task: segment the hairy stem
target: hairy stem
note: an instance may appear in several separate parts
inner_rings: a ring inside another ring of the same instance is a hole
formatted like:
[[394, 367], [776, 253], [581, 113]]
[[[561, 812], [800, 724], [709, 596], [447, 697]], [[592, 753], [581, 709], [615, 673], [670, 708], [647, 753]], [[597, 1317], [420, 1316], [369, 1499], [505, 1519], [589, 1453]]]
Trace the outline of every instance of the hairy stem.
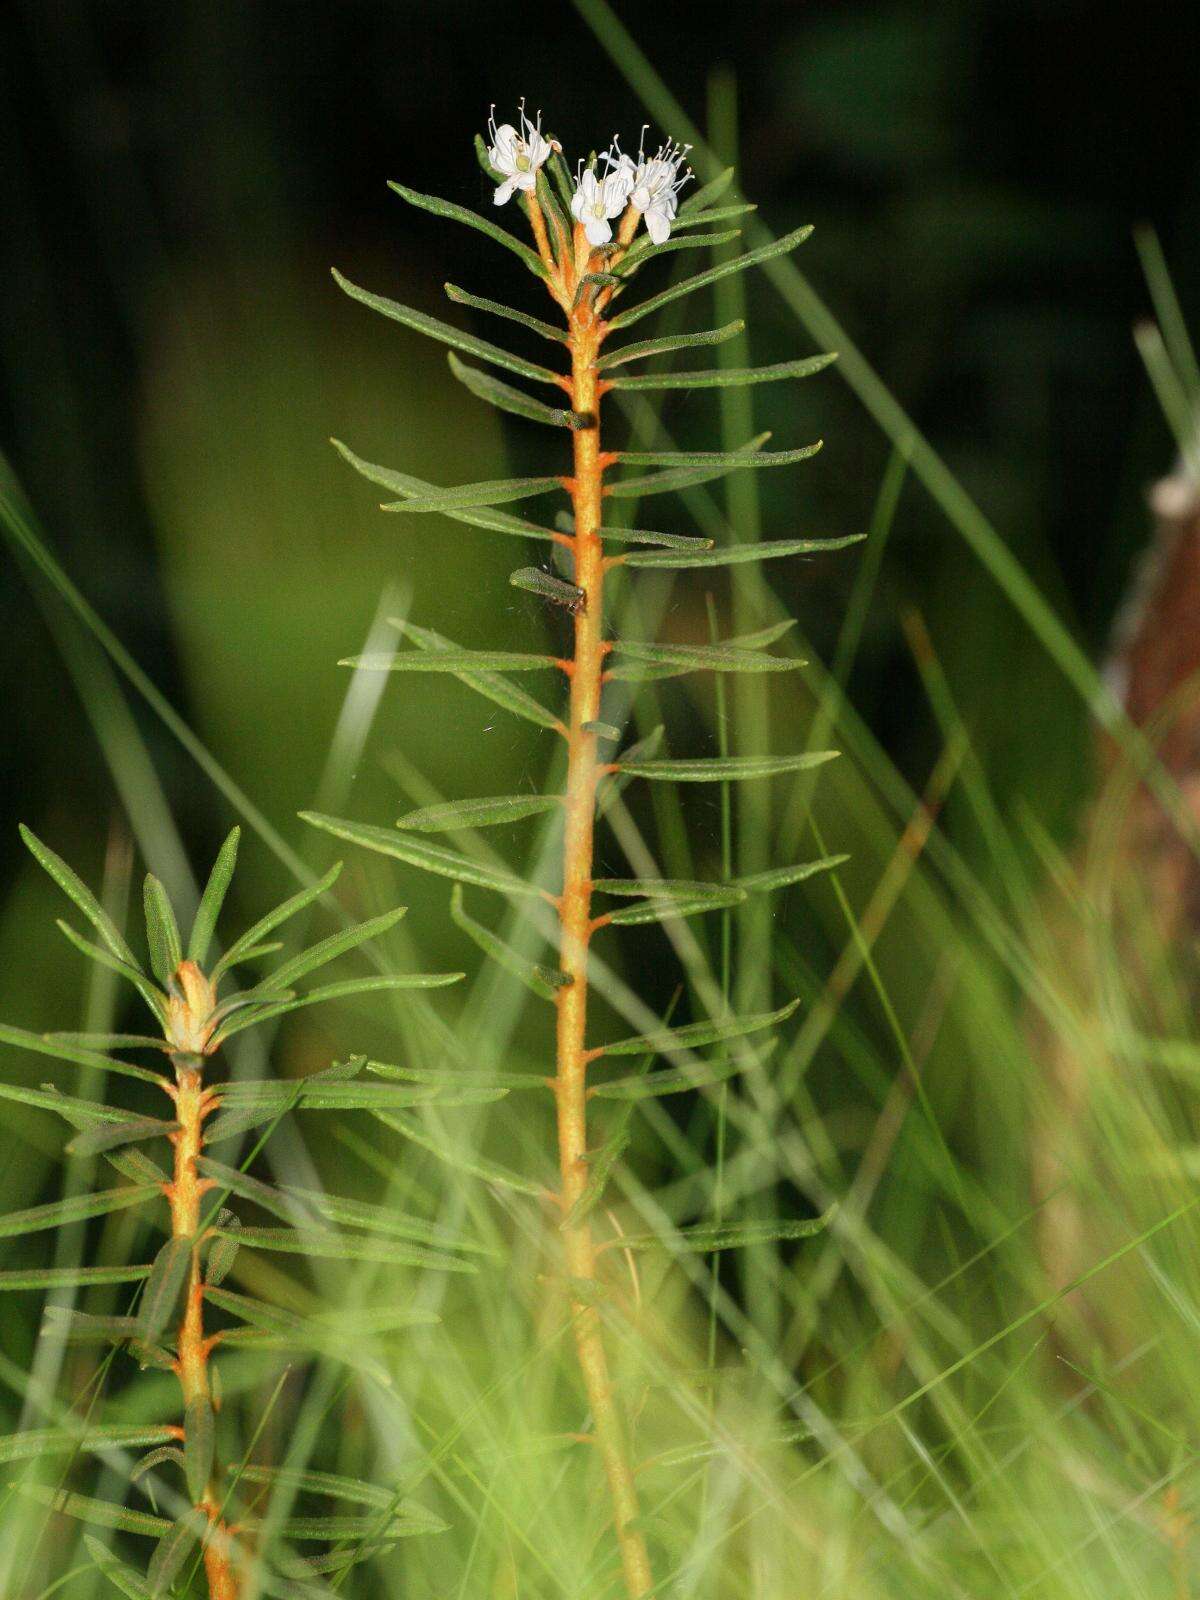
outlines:
[[[599, 395], [595, 363], [603, 328], [586, 297], [570, 314], [571, 392], [573, 409], [594, 419], [592, 425], [574, 432], [574, 473], [570, 486], [574, 515], [575, 584], [583, 591], [583, 603], [576, 616], [574, 657], [570, 667], [570, 698], [561, 927], [561, 971], [572, 981], [558, 991], [556, 1096], [563, 1213], [566, 1218], [582, 1197], [588, 1178], [586, 1108], [586, 1029], [595, 799], [598, 777], [597, 736], [586, 727], [598, 719], [606, 646], [602, 636], [603, 547], [600, 539], [603, 457], [600, 450]], [[622, 1419], [614, 1396], [598, 1309], [572, 1296], [572, 1308], [578, 1356], [612, 1500], [626, 1586], [634, 1600], [650, 1592], [653, 1584], [644, 1538], [632, 1524], [638, 1515], [638, 1501]], [[595, 1273], [595, 1253], [590, 1224], [584, 1215], [563, 1228], [567, 1273], [572, 1280], [591, 1280]]]
[[[178, 1328], [175, 1370], [180, 1383], [185, 1408], [197, 1399], [213, 1403], [208, 1365], [209, 1348], [203, 1332], [203, 1287], [199, 1252], [200, 1201], [212, 1182], [199, 1176], [196, 1163], [202, 1147], [202, 1125], [208, 1107], [200, 1069], [194, 1057], [180, 1055], [172, 1057], [176, 1075], [175, 1109], [179, 1128], [171, 1137], [174, 1148], [174, 1177], [167, 1187], [173, 1236], [193, 1240], [183, 1313]], [[228, 1555], [227, 1531], [219, 1515], [219, 1497], [210, 1482], [197, 1506], [210, 1524], [203, 1557], [211, 1600], [238, 1600], [239, 1585]]]

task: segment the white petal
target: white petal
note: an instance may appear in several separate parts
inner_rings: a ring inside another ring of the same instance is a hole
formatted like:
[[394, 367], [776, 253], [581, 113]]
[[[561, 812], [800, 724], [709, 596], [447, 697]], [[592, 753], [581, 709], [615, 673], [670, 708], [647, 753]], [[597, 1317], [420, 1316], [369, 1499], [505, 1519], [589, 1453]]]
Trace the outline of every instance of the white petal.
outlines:
[[585, 234], [590, 244], [598, 246], [610, 241], [612, 237], [612, 228], [607, 220], [590, 214], [585, 223]]
[[581, 184], [575, 191], [571, 200], [570, 207], [572, 214], [577, 220], [581, 218], [581, 213], [585, 199], [584, 191]]
[[536, 187], [536, 172], [531, 170], [518, 172], [513, 180], [517, 188], [527, 192], [533, 192]]
[[663, 208], [656, 206], [645, 211], [645, 223], [652, 242], [656, 245], [664, 244], [671, 233], [671, 219]]
[[509, 176], [515, 169], [517, 153], [518, 136], [515, 129], [508, 123], [497, 129], [494, 145], [488, 153], [491, 165], [498, 171]]
[[498, 206], [504, 204], [510, 197], [516, 184], [516, 179], [510, 176], [506, 181], [499, 185], [495, 191], [493, 198], [494, 204]]
[[534, 168], [540, 167], [547, 159], [551, 151], [551, 147], [546, 139], [535, 129], [530, 132], [526, 142], [528, 156]]

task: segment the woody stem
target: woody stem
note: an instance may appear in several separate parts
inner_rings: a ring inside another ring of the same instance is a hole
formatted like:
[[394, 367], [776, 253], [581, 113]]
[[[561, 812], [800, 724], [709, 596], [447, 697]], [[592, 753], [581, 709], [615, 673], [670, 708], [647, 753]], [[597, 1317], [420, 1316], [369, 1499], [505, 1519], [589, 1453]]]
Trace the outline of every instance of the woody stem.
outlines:
[[[196, 1400], [212, 1402], [207, 1348], [203, 1328], [203, 1283], [201, 1275], [199, 1241], [201, 1199], [207, 1186], [198, 1174], [197, 1161], [202, 1148], [203, 1090], [201, 1070], [194, 1056], [172, 1056], [176, 1077], [175, 1107], [178, 1130], [170, 1136], [174, 1147], [173, 1181], [167, 1187], [173, 1237], [192, 1240], [184, 1307], [177, 1331], [175, 1370], [180, 1383], [185, 1411]], [[228, 1554], [225, 1526], [219, 1516], [219, 1498], [211, 1481], [196, 1506], [210, 1524], [203, 1557], [211, 1600], [238, 1600], [239, 1585]]]
[[[600, 538], [603, 463], [600, 451], [598, 386], [595, 365], [601, 336], [597, 318], [586, 297], [570, 314], [571, 388], [573, 410], [593, 418], [592, 425], [575, 430], [573, 486], [575, 581], [584, 598], [575, 620], [575, 647], [571, 673], [562, 894], [559, 910], [561, 926], [561, 972], [571, 981], [558, 990], [556, 1099], [563, 1216], [570, 1216], [587, 1187], [586, 1031], [595, 800], [599, 769], [596, 733], [587, 727], [598, 719], [606, 645], [602, 637], [603, 546]], [[633, 1524], [638, 1515], [638, 1501], [623, 1423], [613, 1391], [598, 1309], [571, 1297], [577, 1353], [610, 1492], [625, 1581], [631, 1600], [639, 1600], [654, 1586], [644, 1538]], [[589, 1221], [582, 1215], [563, 1227], [567, 1274], [572, 1281], [594, 1278], [595, 1250]]]

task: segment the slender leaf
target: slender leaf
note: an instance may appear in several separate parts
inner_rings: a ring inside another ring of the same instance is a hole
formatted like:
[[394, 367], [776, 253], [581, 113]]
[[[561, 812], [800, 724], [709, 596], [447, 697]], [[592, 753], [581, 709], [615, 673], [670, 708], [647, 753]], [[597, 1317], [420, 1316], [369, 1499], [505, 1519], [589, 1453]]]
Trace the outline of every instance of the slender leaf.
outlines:
[[301, 820], [336, 836], [433, 873], [509, 894], [536, 895], [541, 892], [505, 870], [476, 862], [465, 856], [441, 847], [429, 845], [406, 834], [310, 812], [300, 812]]
[[[634, 779], [618, 771], [605, 775], [597, 797], [596, 806], [596, 818], [602, 818]], [[660, 723], [653, 728], [650, 733], [627, 748], [625, 755], [626, 759], [636, 761], [652, 757], [661, 746], [664, 734], [664, 726]], [[679, 670], [673, 668], [663, 670], [672, 673]]]
[[502, 228], [471, 210], [441, 198], [420, 193], [390, 180], [387, 186], [411, 205], [435, 215], [457, 221], [474, 229], [513, 252], [534, 275], [544, 279], [547, 275], [547, 269], [538, 255], [522, 242]]
[[740, 272], [774, 257], [791, 251], [804, 242], [812, 232], [812, 226], [804, 226], [780, 238], [669, 286], [658, 294], [608, 320], [610, 329], [631, 325], [676, 299], [705, 287], [727, 276]]
[[87, 1126], [94, 1123], [125, 1124], [130, 1120], [127, 1112], [79, 1098], [67, 1096], [50, 1087], [36, 1089], [0, 1080], [0, 1098], [51, 1111], [62, 1117], [74, 1126]]
[[[487, 699], [527, 721], [555, 731], [563, 731], [560, 719], [530, 695], [497, 673], [459, 670], [454, 674], [461, 682]], [[447, 638], [431, 630], [407, 623], [405, 629], [421, 650], [442, 651], [457, 649]]]
[[451, 898], [450, 907], [452, 919], [485, 954], [524, 984], [534, 993], [547, 1001], [555, 1002], [559, 989], [572, 981], [565, 975], [551, 967], [533, 962], [508, 946], [487, 928], [473, 919], [464, 909], [462, 885], [455, 885]]
[[814, 751], [792, 756], [768, 757], [737, 757], [690, 760], [637, 761], [631, 764], [626, 760], [621, 761], [620, 770], [626, 774], [653, 780], [700, 782], [705, 781], [728, 781], [762, 778], [816, 767], [836, 757], [839, 751]]
[[398, 1502], [392, 1490], [353, 1478], [315, 1471], [252, 1464], [242, 1467], [240, 1481], [281, 1487], [362, 1505], [389, 1512], [403, 1508], [406, 1502]]
[[178, 1123], [151, 1117], [126, 1118], [102, 1127], [90, 1127], [77, 1134], [66, 1146], [66, 1153], [79, 1157], [95, 1155], [124, 1145], [156, 1137], [164, 1137], [178, 1130]]
[[511, 586], [533, 594], [562, 606], [573, 613], [578, 613], [585, 607], [586, 595], [582, 588], [545, 572], [537, 567], [523, 567], [511, 573], [509, 579]]
[[463, 352], [530, 379], [557, 385], [558, 375], [549, 369], [535, 364], [428, 315], [356, 286], [334, 269], [333, 276], [338, 285], [352, 298], [387, 317]]
[[135, 987], [155, 1014], [161, 1018], [165, 1015], [166, 1005], [164, 998], [137, 966], [132, 965], [81, 936], [63, 920], [56, 918], [56, 925], [60, 931], [77, 950], [102, 967], [123, 977]]
[[46, 1204], [0, 1216], [0, 1238], [13, 1237], [79, 1222], [89, 1218], [105, 1215], [161, 1196], [161, 1189], [156, 1185], [144, 1185], [137, 1188], [125, 1188], [81, 1194]]
[[[302, 1255], [312, 1259], [352, 1260], [427, 1267], [447, 1271], [472, 1273], [477, 1270], [473, 1264], [443, 1252], [430, 1250], [405, 1241], [380, 1238], [365, 1238], [331, 1230], [299, 1230], [291, 1228], [245, 1227], [238, 1232], [237, 1239], [242, 1248]], [[217, 1237], [223, 1236], [221, 1230], [216, 1229]]]
[[687, 231], [677, 232], [661, 244], [656, 244], [646, 235], [640, 236], [620, 262], [618, 276], [627, 282], [648, 262], [666, 254], [683, 250], [709, 248], [715, 248], [740, 236], [741, 228], [734, 228], [710, 233], [694, 234]]
[[665, 1234], [622, 1235], [615, 1243], [622, 1249], [665, 1248], [672, 1251], [707, 1253], [771, 1242], [795, 1240], [814, 1236], [827, 1227], [834, 1213], [834, 1207], [818, 1217], [804, 1220], [766, 1220], [740, 1224], [702, 1224]]
[[589, 1173], [587, 1183], [578, 1198], [563, 1216], [560, 1226], [563, 1230], [568, 1230], [578, 1225], [595, 1207], [601, 1199], [613, 1169], [629, 1145], [631, 1138], [627, 1119], [622, 1119], [603, 1144], [595, 1151], [588, 1154]]
[[[593, 881], [593, 891], [623, 897], [645, 897], [655, 899], [702, 899], [709, 896], [723, 905], [727, 904], [730, 885], [696, 880], [602, 878]], [[745, 887], [739, 884], [731, 887]]]
[[526, 794], [452, 801], [415, 810], [401, 817], [395, 825], [399, 828], [421, 832], [433, 832], [505, 824], [556, 809], [562, 803], [559, 795]]
[[618, 480], [605, 485], [605, 493], [612, 498], [632, 497], [639, 498], [649, 495], [677, 491], [715, 481], [747, 464], [744, 458], [757, 453], [772, 435], [765, 431], [739, 450], [730, 453], [738, 458], [733, 465], [682, 467]]
[[194, 1547], [204, 1536], [208, 1528], [207, 1516], [197, 1507], [192, 1507], [173, 1523], [157, 1544], [148, 1564], [147, 1577], [153, 1596], [163, 1596], [170, 1590]]
[[619, 376], [606, 380], [613, 390], [660, 390], [739, 387], [813, 375], [830, 365], [836, 358], [836, 354], [823, 354], [810, 358], [783, 362], [755, 368], [736, 369], [720, 367], [695, 371], [658, 373], [632, 376]]
[[168, 1463], [179, 1466], [182, 1471], [184, 1463], [183, 1451], [175, 1445], [165, 1445], [149, 1451], [131, 1468], [129, 1476], [132, 1483], [136, 1483], [139, 1479], [159, 1466]]
[[[37, 1034], [0, 1022], [0, 1042], [48, 1056], [56, 1060], [105, 1072], [110, 1072], [159, 1085], [166, 1081], [161, 1074], [123, 1062], [74, 1042], [72, 1036], [56, 1034]], [[119, 1040], [128, 1036], [115, 1035], [110, 1037]], [[157, 1045], [162, 1041], [150, 1041]], [[85, 1039], [90, 1036], [78, 1036]]]
[[762, 872], [737, 879], [736, 884], [750, 894], [773, 891], [799, 883], [817, 874], [834, 869], [850, 859], [846, 853], [824, 857], [814, 861], [769, 869]]
[[45, 1307], [44, 1317], [46, 1331], [62, 1338], [69, 1343], [119, 1342], [136, 1338], [140, 1330], [138, 1319], [132, 1317], [96, 1315], [57, 1305]]
[[86, 1524], [160, 1538], [172, 1525], [165, 1519], [127, 1508], [122, 1505], [60, 1490], [50, 1485], [23, 1482], [17, 1485], [18, 1492], [53, 1510]]
[[374, 1074], [395, 1081], [432, 1085], [452, 1089], [462, 1087], [497, 1087], [523, 1089], [545, 1089], [551, 1080], [537, 1073], [496, 1070], [486, 1068], [474, 1073], [456, 1066], [444, 1067], [426, 1067], [379, 1062], [373, 1060], [368, 1062], [368, 1069]]
[[12, 1269], [0, 1272], [0, 1292], [52, 1289], [62, 1287], [79, 1287], [133, 1283], [144, 1279], [150, 1271], [149, 1265], [135, 1266]]
[[138, 1573], [123, 1563], [93, 1535], [85, 1534], [84, 1541], [90, 1555], [98, 1568], [128, 1600], [153, 1600], [153, 1593], [147, 1581]]
[[838, 538], [820, 539], [774, 540], [726, 546], [716, 550], [678, 555], [671, 551], [632, 552], [622, 558], [622, 564], [633, 568], [662, 568], [671, 569], [719, 567], [797, 555], [826, 554], [860, 542], [866, 535], [852, 535]]
[[186, 1236], [175, 1236], [168, 1240], [158, 1252], [146, 1282], [139, 1307], [139, 1316], [143, 1337], [151, 1343], [171, 1320], [184, 1288], [192, 1258], [193, 1240]]
[[222, 844], [204, 890], [192, 927], [187, 948], [187, 958], [202, 965], [205, 961], [222, 907], [235, 869], [241, 830], [236, 825]]
[[215, 1036], [216, 1043], [221, 1044], [244, 1029], [313, 1004], [327, 1003], [367, 993], [387, 992], [444, 987], [463, 980], [465, 973], [449, 972], [445, 973], [404, 973], [345, 980], [322, 985], [299, 996], [272, 1003], [254, 1006], [235, 1015], [231, 1021], [222, 1025]]
[[164, 1426], [116, 1424], [75, 1428], [38, 1429], [0, 1437], [0, 1464], [64, 1454], [101, 1452], [111, 1449], [130, 1449], [163, 1442], [174, 1437], [173, 1429]]
[[398, 923], [406, 913], [408, 908], [401, 906], [330, 936], [280, 966], [268, 980], [272, 988], [289, 987], [297, 980], [320, 968], [341, 955], [383, 935]]
[[727, 191], [735, 175], [735, 167], [729, 166], [721, 171], [718, 175], [698, 188], [682, 202], [679, 208], [680, 219], [694, 216], [708, 209]]
[[[235, 1264], [239, 1248], [237, 1237], [242, 1224], [237, 1215], [222, 1206], [218, 1214], [218, 1225], [225, 1230], [223, 1236], [212, 1241], [205, 1264], [204, 1281], [208, 1288], [220, 1287]], [[216, 1163], [207, 1163], [202, 1156], [197, 1163], [201, 1170], [207, 1171]]]
[[468, 365], [450, 350], [447, 359], [452, 373], [473, 395], [501, 411], [550, 426], [578, 430], [594, 426], [594, 418], [567, 408], [550, 406], [527, 395], [501, 380]]
[[491, 1184], [539, 1197], [546, 1193], [547, 1185], [532, 1180], [522, 1174], [483, 1157], [472, 1151], [468, 1153], [433, 1137], [415, 1118], [399, 1113], [378, 1112], [377, 1116], [380, 1121], [406, 1138], [429, 1151], [447, 1164]]
[[38, 862], [97, 930], [113, 955], [134, 968], [139, 968], [135, 956], [113, 921], [92, 893], [68, 864], [56, 853], [37, 838], [29, 828], [21, 824], [19, 830], [22, 840]]
[[689, 917], [740, 903], [746, 898], [744, 890], [732, 886], [720, 893], [708, 892], [701, 896], [658, 901], [650, 900], [623, 907], [605, 914], [604, 923], [619, 926], [632, 926]]
[[257, 921], [231, 945], [214, 969], [213, 976], [214, 980], [228, 968], [246, 959], [248, 953], [258, 947], [270, 932], [329, 891], [342, 869], [340, 861], [329, 868], [318, 882], [290, 897]]
[[143, 885], [143, 903], [152, 970], [164, 988], [182, 959], [182, 944], [175, 914], [163, 885], [153, 874], [147, 873]]
[[597, 370], [603, 371], [625, 363], [689, 348], [718, 345], [736, 337], [745, 330], [745, 321], [738, 319], [718, 329], [659, 337], [620, 347], [600, 357], [596, 363]]
[[457, 673], [501, 670], [507, 671], [531, 671], [556, 666], [556, 658], [552, 656], [518, 652], [457, 649], [434, 653], [409, 652], [400, 654], [369, 654], [341, 659], [338, 664], [359, 669], [394, 672], [443, 673]]
[[656, 451], [618, 452], [617, 456], [618, 464], [636, 466], [662, 466], [668, 468], [734, 469], [747, 468], [764, 468], [787, 465], [810, 458], [822, 449], [822, 440], [812, 445], [784, 451], [753, 451], [744, 449], [729, 451]]
[[443, 286], [448, 297], [454, 302], [510, 320], [526, 327], [544, 339], [565, 344], [567, 337], [566, 331], [520, 311], [493, 300], [473, 295], [449, 282]]
[[186, 1481], [193, 1502], [198, 1503], [205, 1498], [213, 1467], [214, 1451], [215, 1418], [211, 1402], [206, 1396], [198, 1395], [188, 1402], [184, 1416], [184, 1452]]
[[[647, 530], [613, 528], [602, 526], [596, 530], [602, 539], [610, 539], [628, 543], [656, 545], [667, 551], [695, 552], [700, 553], [712, 548], [714, 541], [710, 539], [670, 534]], [[627, 563], [632, 557], [625, 557]]]
[[692, 671], [751, 673], [781, 672], [795, 670], [807, 664], [799, 658], [770, 656], [760, 651], [743, 649], [726, 642], [710, 645], [661, 644], [618, 639], [614, 641], [614, 649], [620, 656], [629, 658], [630, 665], [619, 663], [607, 669], [606, 676], [613, 680], [636, 679], [640, 676], [640, 665], [680, 667]]
[[432, 514], [458, 509], [473, 509], [530, 498], [562, 487], [561, 479], [556, 476], [490, 480], [448, 487], [435, 485], [433, 492], [425, 496], [384, 503], [381, 507], [384, 511], [409, 514]]
[[601, 1057], [649, 1053], [662, 1054], [697, 1048], [720, 1041], [750, 1034], [774, 1026], [790, 1017], [800, 1004], [798, 999], [772, 1012], [722, 1020], [708, 1020], [648, 1034], [628, 1037], [600, 1047], [595, 1054]]
[[[339, 1082], [303, 1080], [297, 1085], [259, 1080], [244, 1080], [224, 1086], [223, 1105], [234, 1111], [257, 1109], [268, 1111], [308, 1110], [393, 1109], [430, 1103], [455, 1104], [457, 1100], [441, 1099], [432, 1089], [410, 1088], [366, 1082]], [[462, 1091], [472, 1096], [468, 1103], [481, 1103], [503, 1097], [500, 1090], [471, 1089]]]
[[634, 1101], [706, 1088], [724, 1082], [742, 1070], [741, 1062], [732, 1058], [715, 1065], [709, 1064], [694, 1068], [680, 1068], [648, 1073], [638, 1073], [591, 1086], [589, 1094], [599, 1098]]

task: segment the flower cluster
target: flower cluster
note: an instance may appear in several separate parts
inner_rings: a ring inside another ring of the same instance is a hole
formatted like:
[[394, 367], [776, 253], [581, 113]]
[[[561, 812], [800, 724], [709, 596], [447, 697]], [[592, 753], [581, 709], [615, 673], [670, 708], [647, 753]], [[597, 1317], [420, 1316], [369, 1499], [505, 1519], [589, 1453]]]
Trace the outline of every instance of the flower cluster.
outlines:
[[[570, 210], [593, 248], [609, 243], [613, 236], [612, 222], [630, 208], [644, 218], [649, 237], [656, 246], [666, 242], [676, 217], [679, 193], [693, 175], [685, 163], [689, 147], [669, 139], [648, 157], [645, 151], [646, 124], [642, 130], [636, 161], [622, 150], [616, 135], [608, 149], [586, 166], [581, 159], [577, 169]], [[495, 204], [504, 204], [516, 189], [534, 193], [539, 169], [561, 146], [541, 134], [541, 113], [534, 123], [526, 116], [523, 100], [519, 108], [520, 131], [508, 122], [496, 127], [493, 106], [488, 126], [491, 142], [487, 152], [490, 166], [505, 179], [495, 190]]]

